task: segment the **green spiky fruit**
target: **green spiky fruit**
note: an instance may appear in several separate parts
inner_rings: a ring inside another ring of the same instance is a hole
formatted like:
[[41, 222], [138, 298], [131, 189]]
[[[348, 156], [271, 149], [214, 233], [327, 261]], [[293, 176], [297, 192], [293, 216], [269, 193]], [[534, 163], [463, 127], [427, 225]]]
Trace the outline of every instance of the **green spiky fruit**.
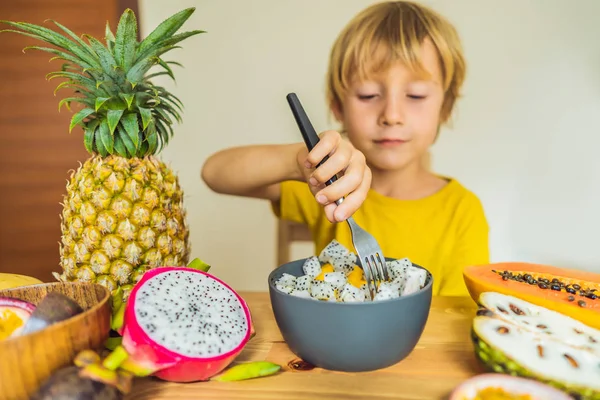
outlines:
[[[600, 400], [600, 354], [592, 347], [595, 337], [600, 337], [600, 332], [590, 327], [583, 328], [570, 318], [516, 298], [497, 293], [485, 293], [487, 307], [480, 309], [473, 322], [471, 336], [477, 358], [489, 371], [532, 379], [548, 384], [569, 394], [578, 399]], [[576, 330], [571, 328], [576, 325]]]
[[[177, 175], [157, 156], [173, 135], [172, 123], [181, 121], [182, 102], [166, 89], [153, 83], [152, 78], [163, 75], [174, 77], [171, 66], [181, 64], [161, 58], [166, 52], [179, 47], [177, 43], [203, 31], [176, 33], [195, 10], [189, 7], [166, 19], [141, 41], [137, 40], [137, 22], [133, 11], [128, 9], [122, 14], [115, 33], [106, 25], [105, 44], [87, 34], [80, 37], [61, 24], [53, 21], [64, 34], [36, 25], [23, 22], [1, 21], [13, 28], [2, 31], [19, 33], [43, 41], [53, 47], [32, 46], [25, 48], [50, 52], [57, 59], [65, 61], [60, 71], [48, 73], [47, 79], [65, 78], [55, 89], [75, 88], [75, 95], [61, 99], [58, 108], [75, 104], [80, 106], [71, 119], [69, 131], [78, 126], [82, 126], [84, 146], [91, 155], [71, 176], [64, 195], [61, 229], [60, 259], [62, 273], [54, 275], [57, 279], [67, 281], [95, 281], [113, 290], [121, 286], [125, 300], [130, 289], [146, 270], [161, 265], [186, 265], [189, 260], [190, 245], [182, 192]], [[150, 70], [156, 66], [158, 71]]]

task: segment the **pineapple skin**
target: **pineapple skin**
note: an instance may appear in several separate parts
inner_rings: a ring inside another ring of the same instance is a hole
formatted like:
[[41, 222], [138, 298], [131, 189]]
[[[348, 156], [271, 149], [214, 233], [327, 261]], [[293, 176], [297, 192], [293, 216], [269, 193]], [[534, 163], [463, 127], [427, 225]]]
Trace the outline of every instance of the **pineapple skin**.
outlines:
[[160, 266], [179, 266], [188, 264], [190, 251], [189, 232], [183, 200], [183, 193], [176, 174], [163, 162], [153, 155], [140, 158], [127, 158], [116, 155], [103, 156], [95, 155], [86, 160], [77, 170], [73, 171], [66, 187], [61, 218], [60, 264], [62, 269], [62, 274], [53, 273], [58, 281], [81, 281], [98, 283], [113, 291], [119, 287], [123, 290], [123, 299], [127, 298], [133, 286], [147, 270]]

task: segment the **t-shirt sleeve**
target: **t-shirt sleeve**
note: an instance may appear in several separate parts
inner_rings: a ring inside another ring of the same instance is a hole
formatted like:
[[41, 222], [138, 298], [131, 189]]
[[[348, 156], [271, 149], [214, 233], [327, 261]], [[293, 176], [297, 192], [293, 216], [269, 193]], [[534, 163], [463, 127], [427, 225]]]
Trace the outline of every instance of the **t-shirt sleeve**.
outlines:
[[459, 219], [457, 234], [452, 260], [448, 265], [449, 270], [444, 275], [444, 279], [440, 286], [440, 295], [453, 296], [470, 296], [464, 281], [463, 272], [465, 267], [473, 265], [489, 264], [489, 227], [481, 201], [473, 194], [471, 193], [457, 210], [457, 215]]
[[311, 226], [315, 224], [321, 211], [321, 207], [314, 197], [308, 186], [305, 182], [295, 181], [285, 181], [280, 184], [280, 200], [276, 203], [272, 203], [272, 209], [275, 215], [282, 219], [304, 224]]

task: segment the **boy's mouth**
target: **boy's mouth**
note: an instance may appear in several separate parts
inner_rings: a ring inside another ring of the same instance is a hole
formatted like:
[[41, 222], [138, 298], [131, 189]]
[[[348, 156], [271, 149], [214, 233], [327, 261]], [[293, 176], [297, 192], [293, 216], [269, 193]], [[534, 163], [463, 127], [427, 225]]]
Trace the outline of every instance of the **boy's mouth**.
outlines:
[[383, 138], [385, 139], [374, 140], [374, 143], [380, 146], [389, 147], [401, 145], [401, 144], [406, 143], [406, 140], [387, 138]]

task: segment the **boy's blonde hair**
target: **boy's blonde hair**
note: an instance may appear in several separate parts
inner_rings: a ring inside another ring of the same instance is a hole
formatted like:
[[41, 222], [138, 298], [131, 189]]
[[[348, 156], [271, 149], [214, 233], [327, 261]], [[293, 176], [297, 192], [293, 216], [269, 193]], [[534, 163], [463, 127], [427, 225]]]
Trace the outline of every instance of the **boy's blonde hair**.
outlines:
[[439, 14], [424, 6], [408, 1], [392, 1], [375, 4], [362, 11], [353, 18], [340, 33], [331, 50], [327, 79], [327, 100], [329, 105], [343, 109], [343, 97], [353, 79], [365, 79], [389, 66], [390, 62], [401, 61], [418, 73], [426, 73], [419, 60], [419, 51], [424, 40], [429, 38], [437, 50], [440, 60], [444, 98], [440, 113], [441, 123], [446, 122], [450, 117], [465, 77], [466, 67], [459, 36], [452, 24]]

